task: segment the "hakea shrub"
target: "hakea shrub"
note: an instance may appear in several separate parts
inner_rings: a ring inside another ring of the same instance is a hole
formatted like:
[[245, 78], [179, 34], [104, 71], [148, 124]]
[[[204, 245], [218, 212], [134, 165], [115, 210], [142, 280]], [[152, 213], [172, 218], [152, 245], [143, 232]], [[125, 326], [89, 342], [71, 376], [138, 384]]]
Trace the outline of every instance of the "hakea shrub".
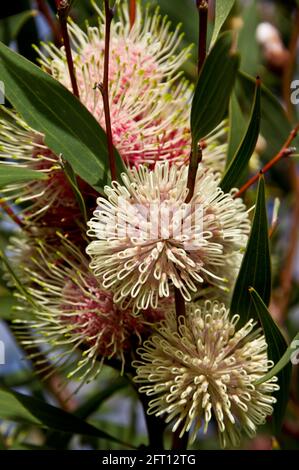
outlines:
[[[127, 171], [121, 175], [122, 181], [112, 181], [100, 195], [77, 175], [78, 190], [85, 202], [87, 221], [83, 215], [74, 188], [69, 180], [63, 155], [55, 155], [45, 144], [43, 135], [30, 128], [14, 110], [3, 110], [0, 117], [0, 159], [8, 166], [33, 169], [46, 174], [48, 179], [9, 185], [3, 189], [4, 199], [20, 205], [23, 232], [12, 239], [7, 251], [8, 257], [5, 276], [8, 286], [15, 288], [18, 301], [14, 323], [17, 336], [33, 361], [50, 368], [49, 373], [59, 370], [69, 379], [77, 379], [80, 385], [95, 379], [105, 363], [112, 365], [137, 383], [140, 395], [148, 395], [142, 403], [148, 403], [148, 413], [164, 419], [180, 437], [190, 432], [192, 442], [203, 424], [205, 432], [212, 420], [217, 424], [221, 445], [238, 445], [242, 430], [250, 436], [255, 435], [257, 427], [272, 413], [275, 400], [272, 395], [278, 388], [276, 377], [258, 385], [257, 381], [263, 377], [272, 365], [268, 358], [265, 337], [252, 319], [238, 330], [238, 316], [230, 316], [227, 304], [239, 270], [251, 227], [249, 210], [234, 189], [226, 193], [219, 187], [226, 156], [226, 124], [222, 123], [200, 142], [203, 160], [198, 165], [194, 186], [189, 185], [191, 136], [189, 118], [193, 88], [179, 70], [188, 57], [191, 48], [180, 49], [180, 28], [171, 31], [169, 22], [157, 12], [143, 11], [138, 2], [136, 21], [131, 26], [126, 5], [119, 7], [118, 18], [112, 21], [109, 72], [109, 94], [113, 142], [127, 166]], [[80, 99], [105, 130], [106, 125], [102, 93], [105, 48], [104, 15], [98, 10], [99, 24], [84, 31], [71, 21], [68, 26]], [[64, 49], [49, 43], [37, 48], [42, 68], [71, 91], [71, 82]], [[178, 309], [179, 299], [186, 304], [186, 313]]]

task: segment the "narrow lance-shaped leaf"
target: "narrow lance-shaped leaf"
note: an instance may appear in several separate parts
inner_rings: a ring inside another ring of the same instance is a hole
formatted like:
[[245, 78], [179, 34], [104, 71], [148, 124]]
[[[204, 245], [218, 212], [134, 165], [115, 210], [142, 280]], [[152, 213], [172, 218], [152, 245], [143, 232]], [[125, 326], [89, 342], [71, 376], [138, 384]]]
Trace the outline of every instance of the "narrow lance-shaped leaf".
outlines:
[[8, 185], [13, 184], [20, 182], [26, 182], [34, 180], [47, 179], [47, 177], [44, 173], [32, 170], [25, 168], [12, 166], [4, 164], [0, 164], [0, 189]]
[[240, 52], [241, 59], [240, 70], [255, 76], [257, 75], [261, 61], [260, 47], [259, 46], [256, 39], [256, 32], [260, 19], [259, 10], [256, 0], [251, 0], [248, 5], [243, 9], [242, 14], [243, 25], [238, 36], [238, 49]]
[[78, 417], [60, 409], [32, 397], [10, 390], [0, 388], [0, 418], [19, 422], [23, 421], [56, 430], [73, 434], [79, 434], [101, 438], [117, 442], [121, 442], [107, 433], [89, 424]]
[[235, 0], [216, 0], [215, 11], [215, 21], [211, 42], [211, 46], [215, 43], [222, 27], [226, 20], [235, 2]]
[[[12, 51], [4, 45], [0, 43], [0, 79], [4, 82], [6, 94], [9, 100], [30, 126], [45, 135], [45, 142], [55, 154], [60, 155], [71, 164], [75, 172], [83, 179], [97, 190], [101, 191], [105, 184], [109, 184], [110, 178], [108, 168], [108, 160], [106, 134], [86, 108], [63, 86], [56, 80], [26, 59]], [[115, 149], [118, 171], [123, 171], [124, 167], [121, 159]]]
[[260, 384], [265, 382], [274, 376], [279, 374], [281, 370], [287, 366], [290, 362], [295, 365], [299, 365], [299, 333], [297, 333], [282, 357], [268, 373], [263, 377], [256, 382], [256, 384]]
[[255, 208], [251, 231], [233, 293], [230, 310], [232, 315], [236, 314], [240, 315], [240, 325], [244, 325], [250, 318], [258, 319], [252, 299], [249, 292], [249, 288], [252, 287], [258, 292], [266, 305], [269, 305], [271, 290], [271, 268], [269, 244], [268, 231], [267, 215], [265, 197], [265, 187], [264, 178], [260, 177]]
[[128, 386], [128, 381], [121, 377], [112, 383], [102, 390], [95, 393], [84, 402], [76, 411], [76, 416], [80, 417], [81, 419], [85, 419], [93, 413], [98, 410], [101, 405], [115, 393]]
[[[256, 291], [252, 288], [250, 288], [250, 292], [256, 312], [262, 326], [268, 347], [267, 353], [269, 359], [273, 361], [274, 365], [278, 363], [287, 349], [287, 343], [280, 330], [273, 319], [266, 306]], [[280, 389], [274, 395], [277, 400], [276, 404], [274, 405], [273, 422], [275, 432], [278, 433], [280, 429], [284, 417], [289, 395], [289, 390], [291, 375], [291, 364], [289, 361], [282, 370], [277, 375]]]
[[229, 107], [229, 122], [228, 129], [229, 127], [228, 145], [226, 163], [226, 167], [227, 169], [236, 152], [239, 147], [240, 143], [240, 136], [245, 134], [246, 128], [246, 122], [237, 98], [235, 91], [233, 91], [231, 97]]
[[[291, 130], [291, 125], [282, 106], [278, 100], [263, 83], [261, 86], [261, 133], [267, 143], [263, 155], [265, 159], [272, 158], [282, 146]], [[255, 84], [255, 79], [247, 74], [238, 71], [237, 88], [238, 95], [245, 105], [247, 105], [248, 110], [251, 106], [251, 98], [254, 92]], [[294, 146], [299, 146], [299, 138], [297, 137], [293, 142]]]
[[248, 126], [241, 143], [235, 154], [220, 183], [220, 186], [224, 192], [229, 192], [231, 188], [238, 186], [240, 180], [254, 151], [258, 139], [260, 128], [261, 112], [260, 99], [261, 95], [260, 88], [261, 83], [259, 78], [257, 78], [252, 110]]
[[212, 131], [223, 119], [227, 111], [230, 97], [236, 78], [239, 62], [239, 56], [233, 49], [233, 43], [232, 34], [229, 32], [221, 35], [208, 55], [200, 73], [193, 98], [191, 112], [192, 149], [196, 152], [198, 142]]

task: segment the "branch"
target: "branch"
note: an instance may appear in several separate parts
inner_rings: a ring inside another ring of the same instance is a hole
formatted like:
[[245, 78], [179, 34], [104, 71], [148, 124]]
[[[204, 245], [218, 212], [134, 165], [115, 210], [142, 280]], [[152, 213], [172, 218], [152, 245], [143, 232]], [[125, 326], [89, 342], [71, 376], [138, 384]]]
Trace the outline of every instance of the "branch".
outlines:
[[187, 187], [189, 191], [187, 196], [185, 202], [188, 203], [190, 202], [194, 194], [194, 191], [198, 166], [202, 159], [202, 149], [200, 145], [199, 144], [197, 151], [195, 152], [191, 151], [189, 164], [187, 182]]
[[52, 32], [55, 44], [58, 46], [60, 45], [61, 41], [60, 33], [58, 23], [54, 20], [49, 7], [46, 1], [44, 0], [37, 0], [37, 5], [40, 12], [43, 15], [47, 22]]
[[111, 179], [116, 181], [117, 177], [115, 159], [113, 144], [113, 140], [111, 122], [110, 112], [109, 95], [109, 59], [110, 45], [111, 23], [114, 15], [113, 11], [109, 6], [109, 0], [105, 0], [105, 17], [106, 21], [105, 26], [105, 42], [104, 63], [104, 67], [103, 82], [100, 86], [101, 94], [102, 92], [104, 110], [106, 127], [107, 141]]
[[17, 216], [13, 210], [7, 203], [4, 199], [0, 198], [0, 206], [5, 213], [20, 227], [23, 228], [24, 226], [24, 222]]
[[136, 18], [136, 0], [130, 0], [129, 7], [130, 26], [132, 28], [135, 22]]
[[[206, 57], [207, 47], [207, 34], [208, 12], [208, 0], [197, 0], [196, 5], [198, 10], [199, 18], [199, 28], [198, 51], [198, 75], [200, 72]], [[202, 148], [200, 144], [196, 147], [196, 150], [192, 144], [192, 149], [190, 155], [188, 172], [187, 183], [187, 187], [189, 190], [185, 203], [189, 203], [193, 196], [198, 166], [202, 158]]]
[[60, 23], [61, 31], [62, 36], [65, 49], [67, 62], [71, 83], [74, 96], [76, 96], [79, 100], [79, 91], [76, 79], [73, 60], [68, 30], [67, 25], [67, 20], [70, 8], [70, 4], [68, 0], [56, 0], [56, 4]]
[[198, 75], [200, 72], [206, 57], [207, 49], [207, 36], [208, 14], [208, 0], [197, 0], [196, 2], [198, 11], [199, 19], [199, 30], [198, 53]]
[[299, 130], [299, 122], [292, 131], [281, 149], [276, 156], [272, 159], [255, 175], [244, 184], [241, 188], [234, 196], [235, 198], [240, 196], [251, 186], [256, 182], [257, 182], [261, 174], [264, 174], [272, 168], [275, 164], [279, 162], [282, 158], [290, 156], [294, 152], [294, 148], [290, 148], [290, 145], [297, 135]]

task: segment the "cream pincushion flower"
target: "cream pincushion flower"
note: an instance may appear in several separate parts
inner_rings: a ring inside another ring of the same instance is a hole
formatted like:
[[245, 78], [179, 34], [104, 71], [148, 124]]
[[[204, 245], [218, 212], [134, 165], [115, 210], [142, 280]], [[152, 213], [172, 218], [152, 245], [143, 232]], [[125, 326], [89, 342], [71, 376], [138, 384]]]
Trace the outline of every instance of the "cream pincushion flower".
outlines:
[[167, 315], [165, 321], [161, 322], [157, 330], [143, 345], [138, 351], [140, 358], [133, 365], [137, 368], [135, 380], [140, 386], [139, 391], [151, 397], [147, 413], [165, 417], [166, 422], [172, 422], [174, 432], [180, 426], [182, 435], [186, 432], [191, 431], [190, 437], [193, 442], [203, 423], [205, 433], [213, 416], [216, 421], [221, 445], [238, 445], [242, 430], [251, 437], [255, 435], [257, 426], [264, 423], [267, 416], [271, 415], [273, 411], [272, 405], [277, 401], [271, 394], [279, 389], [276, 377], [256, 386], [256, 381], [265, 375], [272, 365], [267, 358], [267, 345], [260, 329], [255, 328], [255, 323], [252, 319], [243, 327], [237, 331], [238, 316], [229, 317], [229, 312], [224, 305], [207, 301], [201, 308], [192, 303], [187, 310], [186, 317], [176, 317], [174, 312]]
[[171, 284], [179, 289], [186, 301], [190, 301], [192, 297], [205, 282], [225, 289], [234, 261], [238, 268], [240, 261], [240, 249], [245, 247], [250, 226], [247, 211], [241, 199], [234, 199], [232, 194], [225, 194], [218, 186], [218, 178], [200, 164], [198, 169], [194, 194], [190, 202], [186, 205], [188, 167], [171, 166], [167, 163], [156, 164], [154, 171], [142, 166], [122, 175], [123, 185], [113, 181], [112, 187], [106, 187], [105, 192], [108, 200], [101, 197], [97, 200], [98, 206], [89, 224], [88, 235], [96, 239], [89, 244], [87, 251], [91, 258], [90, 266], [105, 288], [114, 292], [114, 300], [123, 306], [133, 302], [135, 309], [145, 309], [150, 305], [155, 308], [159, 298], [168, 297]]

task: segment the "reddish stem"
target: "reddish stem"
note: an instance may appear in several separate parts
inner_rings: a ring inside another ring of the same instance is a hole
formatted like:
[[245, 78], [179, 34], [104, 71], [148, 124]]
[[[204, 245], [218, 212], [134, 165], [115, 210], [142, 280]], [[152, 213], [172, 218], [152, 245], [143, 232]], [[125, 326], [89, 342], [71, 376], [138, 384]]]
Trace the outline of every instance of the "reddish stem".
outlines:
[[46, 20], [52, 32], [54, 39], [56, 45], [60, 45], [61, 41], [60, 33], [59, 28], [57, 21], [54, 20], [49, 7], [46, 1], [44, 0], [37, 0], [37, 5], [40, 12], [44, 17]]
[[79, 91], [76, 79], [74, 66], [69, 36], [67, 25], [67, 20], [70, 8], [69, 1], [63, 0], [56, 0], [56, 4], [60, 23], [61, 32], [65, 49], [68, 68], [72, 87], [73, 93], [79, 100]]
[[198, 54], [198, 75], [200, 72], [206, 57], [207, 51], [207, 36], [208, 14], [208, 0], [197, 0], [197, 6], [199, 17], [199, 31]]
[[9, 205], [2, 199], [0, 199], [0, 206], [5, 213], [20, 227], [22, 228], [24, 225], [23, 221], [17, 216]]
[[129, 6], [129, 10], [130, 24], [131, 28], [132, 28], [135, 22], [136, 18], [136, 0], [130, 0]]
[[187, 187], [189, 190], [188, 194], [185, 201], [187, 203], [189, 203], [193, 197], [195, 185], [198, 166], [200, 162], [202, 159], [202, 149], [200, 145], [199, 146], [196, 152], [191, 152], [189, 164], [188, 174], [187, 181]]
[[299, 130], [299, 122], [291, 132], [289, 136], [281, 149], [275, 157], [271, 160], [255, 175], [244, 184], [241, 188], [234, 196], [235, 198], [240, 196], [251, 186], [256, 182], [257, 182], [261, 174], [264, 174], [268, 171], [277, 163], [283, 158], [288, 156], [293, 153], [293, 149], [288, 148], [297, 135]]
[[[199, 28], [198, 51], [198, 75], [200, 72], [206, 57], [207, 49], [207, 34], [208, 12], [208, 0], [197, 0], [196, 5], [198, 10], [199, 18]], [[195, 148], [192, 144], [192, 150], [190, 154], [187, 182], [187, 187], [189, 190], [185, 203], [189, 203], [193, 196], [198, 166], [202, 158], [202, 148], [200, 144]]]
[[110, 45], [111, 23], [114, 15], [112, 10], [109, 6], [109, 0], [105, 0], [105, 17], [106, 21], [105, 26], [105, 41], [104, 64], [103, 84], [100, 88], [102, 93], [104, 109], [106, 127], [107, 141], [109, 161], [111, 176], [112, 181], [117, 179], [117, 177], [113, 141], [111, 122], [110, 112], [109, 95], [109, 63]]

